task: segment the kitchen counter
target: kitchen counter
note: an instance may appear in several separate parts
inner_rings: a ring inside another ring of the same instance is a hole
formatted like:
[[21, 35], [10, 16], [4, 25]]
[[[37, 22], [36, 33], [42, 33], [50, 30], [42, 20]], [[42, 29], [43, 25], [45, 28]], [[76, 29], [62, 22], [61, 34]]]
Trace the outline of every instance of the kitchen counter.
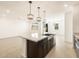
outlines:
[[31, 40], [32, 41], [37, 42], [44, 39], [44, 38], [48, 38], [48, 39], [52, 37], [53, 36], [54, 38], [55, 34], [40, 34], [40, 35], [36, 33], [35, 34], [31, 34], [19, 36], [27, 40]]
[[39, 36], [35, 35], [30, 34], [32, 35], [24, 35], [20, 37], [22, 37], [26, 39], [26, 40], [30, 40], [36, 42], [37, 42], [45, 38], [47, 38], [47, 36], [42, 35], [37, 35]]

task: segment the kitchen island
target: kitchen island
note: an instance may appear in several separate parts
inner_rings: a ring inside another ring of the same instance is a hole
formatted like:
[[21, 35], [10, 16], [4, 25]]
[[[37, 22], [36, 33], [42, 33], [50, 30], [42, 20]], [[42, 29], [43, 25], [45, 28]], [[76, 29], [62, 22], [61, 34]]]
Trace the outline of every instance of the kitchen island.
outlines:
[[46, 56], [49, 52], [55, 45], [54, 34], [50, 34], [52, 35], [41, 35], [37, 36], [33, 35], [23, 37], [27, 39], [26, 40], [27, 44], [26, 42], [27, 48], [27, 58], [42, 58]]

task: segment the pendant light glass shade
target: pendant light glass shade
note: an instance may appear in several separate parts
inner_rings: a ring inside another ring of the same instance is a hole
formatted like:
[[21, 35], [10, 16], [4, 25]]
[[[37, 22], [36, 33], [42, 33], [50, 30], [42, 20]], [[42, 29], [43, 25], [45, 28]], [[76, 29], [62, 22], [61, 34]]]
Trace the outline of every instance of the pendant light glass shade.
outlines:
[[27, 16], [28, 20], [33, 20], [33, 15], [32, 14], [28, 14]]
[[38, 11], [38, 17], [36, 19], [39, 23], [41, 21], [40, 12], [40, 7], [37, 7]]
[[29, 9], [29, 14], [27, 14], [28, 21], [29, 20], [33, 20], [33, 14], [31, 14], [31, 7], [32, 1], [29, 1], [30, 6], [29, 4], [30, 11]]

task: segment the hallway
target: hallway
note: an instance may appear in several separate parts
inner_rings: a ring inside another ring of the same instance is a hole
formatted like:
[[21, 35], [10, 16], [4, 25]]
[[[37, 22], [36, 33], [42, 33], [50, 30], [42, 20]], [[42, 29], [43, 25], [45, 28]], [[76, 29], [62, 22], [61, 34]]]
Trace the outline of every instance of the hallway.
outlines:
[[49, 53], [46, 57], [47, 58], [76, 58], [77, 57], [74, 49], [71, 45], [72, 45], [72, 44], [68, 42], [64, 42], [64, 36], [60, 35], [56, 35], [56, 45]]

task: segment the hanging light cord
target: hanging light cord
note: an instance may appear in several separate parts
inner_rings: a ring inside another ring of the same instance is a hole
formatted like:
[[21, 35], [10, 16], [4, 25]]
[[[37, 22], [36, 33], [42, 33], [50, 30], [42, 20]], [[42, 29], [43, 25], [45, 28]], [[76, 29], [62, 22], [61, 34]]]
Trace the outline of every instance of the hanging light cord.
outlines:
[[31, 7], [32, 1], [29, 1], [30, 7], [30, 12], [29, 12], [31, 15]]
[[38, 17], [40, 17], [40, 7], [36, 7], [38, 8]]

